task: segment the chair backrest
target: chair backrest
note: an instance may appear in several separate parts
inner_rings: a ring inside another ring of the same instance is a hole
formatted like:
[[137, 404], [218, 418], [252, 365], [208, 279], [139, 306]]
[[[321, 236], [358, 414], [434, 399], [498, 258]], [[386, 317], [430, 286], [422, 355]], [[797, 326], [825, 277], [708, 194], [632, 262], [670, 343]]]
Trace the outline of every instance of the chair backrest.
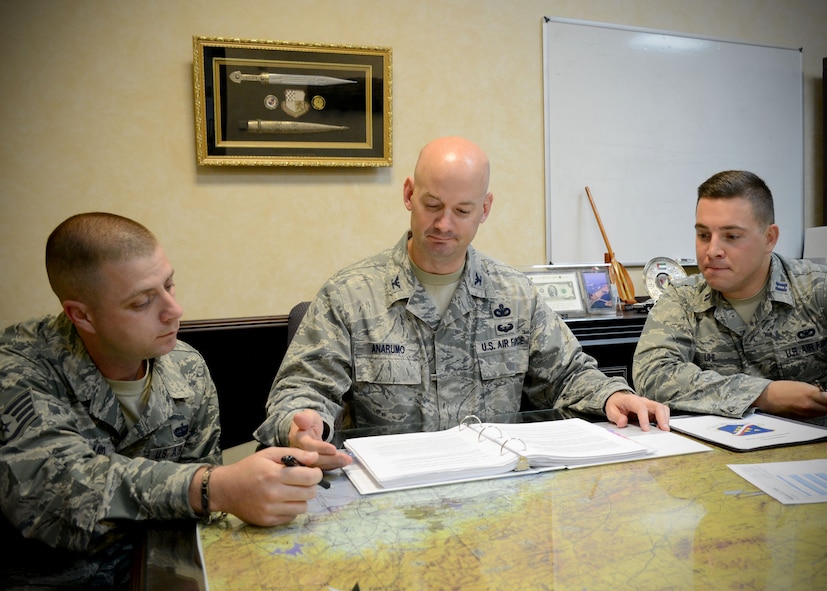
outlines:
[[287, 348], [287, 328], [283, 315], [258, 318], [218, 319], [214, 321], [182, 321], [178, 335], [179, 339], [195, 347], [205, 359], [217, 391], [221, 422], [221, 448], [227, 449], [250, 441], [253, 433], [266, 418], [266, 402], [277, 370], [282, 361]]
[[290, 310], [288, 318], [287, 339], [287, 345], [289, 346], [309, 306], [310, 302], [308, 301], [302, 301], [297, 304]]

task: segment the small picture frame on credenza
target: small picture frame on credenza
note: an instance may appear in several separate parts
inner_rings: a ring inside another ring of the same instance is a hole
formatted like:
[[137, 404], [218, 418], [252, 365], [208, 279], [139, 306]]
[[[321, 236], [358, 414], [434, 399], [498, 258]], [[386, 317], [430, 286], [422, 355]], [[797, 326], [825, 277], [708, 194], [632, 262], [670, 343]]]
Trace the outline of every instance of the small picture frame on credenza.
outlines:
[[604, 315], [612, 315], [616, 314], [617, 305], [615, 296], [613, 292], [608, 270], [599, 267], [595, 267], [590, 269], [585, 269], [581, 271], [581, 275], [585, 294], [586, 308], [589, 314]]
[[564, 318], [568, 318], [585, 316], [586, 312], [579, 268], [569, 267], [541, 266], [543, 267], [533, 267], [524, 271], [536, 286], [550, 308]]

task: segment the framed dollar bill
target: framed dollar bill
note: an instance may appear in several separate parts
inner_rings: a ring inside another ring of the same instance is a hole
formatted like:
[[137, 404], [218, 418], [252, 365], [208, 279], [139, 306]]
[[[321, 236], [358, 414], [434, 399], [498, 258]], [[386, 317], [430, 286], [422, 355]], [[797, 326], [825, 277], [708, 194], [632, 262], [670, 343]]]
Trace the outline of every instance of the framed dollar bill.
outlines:
[[230, 166], [330, 166], [379, 167], [392, 165], [391, 48], [234, 39], [196, 36], [193, 40], [193, 62], [197, 160], [199, 165]]
[[550, 308], [564, 318], [583, 316], [587, 313], [584, 302], [580, 271], [577, 267], [557, 267], [551, 265], [534, 267], [524, 271], [536, 286]]

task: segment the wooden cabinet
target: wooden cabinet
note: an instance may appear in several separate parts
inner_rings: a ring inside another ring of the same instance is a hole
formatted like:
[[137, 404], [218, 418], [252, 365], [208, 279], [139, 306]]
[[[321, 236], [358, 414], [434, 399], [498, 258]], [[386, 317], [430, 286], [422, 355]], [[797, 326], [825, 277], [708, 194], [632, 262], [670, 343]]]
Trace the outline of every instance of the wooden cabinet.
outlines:
[[647, 316], [640, 312], [623, 312], [622, 315], [607, 317], [603, 316], [569, 319], [565, 321], [579, 341], [584, 351], [596, 359], [601, 370], [607, 375], [624, 377], [632, 387], [632, 364], [634, 352]]

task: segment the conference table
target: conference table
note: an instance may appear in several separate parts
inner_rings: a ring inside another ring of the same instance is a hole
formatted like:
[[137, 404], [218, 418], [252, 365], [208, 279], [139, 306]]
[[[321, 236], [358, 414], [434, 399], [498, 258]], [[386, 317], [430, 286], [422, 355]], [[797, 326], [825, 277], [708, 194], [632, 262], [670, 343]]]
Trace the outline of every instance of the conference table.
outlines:
[[[330, 489], [320, 488], [307, 513], [284, 526], [261, 528], [248, 525], [233, 517], [214, 525], [175, 524], [150, 530], [135, 588], [156, 589], [374, 591], [444, 589], [641, 589], [797, 589], [809, 591], [827, 588], [827, 503], [784, 505], [731, 470], [728, 465], [827, 458], [827, 441], [748, 452], [734, 452], [706, 443], [708, 450], [696, 453], [360, 496], [342, 471], [327, 473]], [[512, 421], [547, 420], [558, 413], [523, 413]], [[363, 430], [340, 434], [342, 438], [388, 432]]]

